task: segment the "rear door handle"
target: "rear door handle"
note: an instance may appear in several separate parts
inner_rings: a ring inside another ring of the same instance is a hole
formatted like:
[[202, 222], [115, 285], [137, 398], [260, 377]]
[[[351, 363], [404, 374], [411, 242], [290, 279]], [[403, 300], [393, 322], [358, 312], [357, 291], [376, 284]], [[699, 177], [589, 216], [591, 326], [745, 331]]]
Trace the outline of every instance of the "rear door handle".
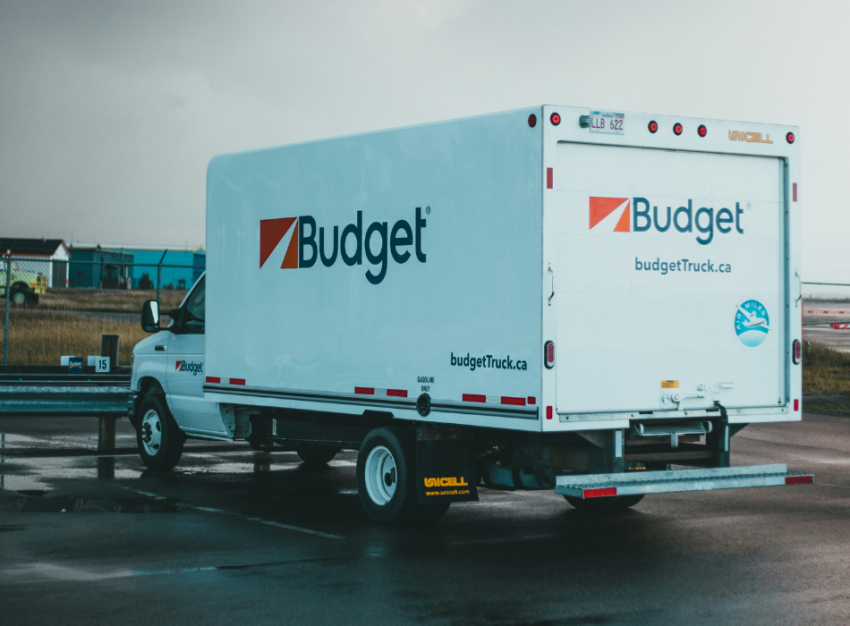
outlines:
[[155, 350], [158, 351], [165, 351], [165, 345], [155, 345]]

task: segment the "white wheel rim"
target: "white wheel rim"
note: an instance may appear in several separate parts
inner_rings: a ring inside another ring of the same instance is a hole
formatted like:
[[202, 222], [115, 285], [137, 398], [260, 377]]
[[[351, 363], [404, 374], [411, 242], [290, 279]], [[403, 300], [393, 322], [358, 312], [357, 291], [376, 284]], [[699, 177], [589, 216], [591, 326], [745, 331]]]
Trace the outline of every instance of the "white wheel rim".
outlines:
[[385, 446], [377, 446], [369, 452], [365, 465], [365, 481], [368, 494], [371, 500], [379, 506], [384, 506], [391, 500], [395, 493], [397, 484], [397, 466], [392, 454]]
[[26, 299], [26, 295], [20, 292], [18, 292], [13, 295], [12, 301], [17, 305], [21, 305], [25, 303]]
[[141, 440], [146, 453], [150, 456], [155, 456], [159, 451], [161, 447], [162, 437], [162, 424], [159, 416], [155, 410], [152, 409], [147, 411], [143, 418], [141, 426]]

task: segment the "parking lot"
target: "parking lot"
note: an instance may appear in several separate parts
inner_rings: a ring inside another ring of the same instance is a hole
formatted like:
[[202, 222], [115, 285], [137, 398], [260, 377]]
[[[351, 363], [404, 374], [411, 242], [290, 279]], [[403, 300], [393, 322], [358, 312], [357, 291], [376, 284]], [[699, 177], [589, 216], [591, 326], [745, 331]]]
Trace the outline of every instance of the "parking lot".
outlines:
[[367, 521], [355, 492], [355, 454], [342, 454], [325, 470], [306, 470], [293, 452], [260, 453], [240, 443], [189, 442], [179, 468], [163, 475], [143, 470], [128, 421], [119, 420], [116, 455], [97, 455], [95, 418], [1, 418], [0, 591], [4, 624], [178, 623], [183, 624], [528, 624], [846, 624], [850, 618], [850, 420], [809, 415], [802, 423], [749, 426], [733, 439], [733, 459], [736, 464], [788, 463], [790, 469], [817, 473], [817, 485], [649, 496], [631, 511], [604, 515], [581, 514], [552, 492], [500, 492], [481, 489], [481, 502], [454, 506], [439, 523], [429, 526], [383, 527]]

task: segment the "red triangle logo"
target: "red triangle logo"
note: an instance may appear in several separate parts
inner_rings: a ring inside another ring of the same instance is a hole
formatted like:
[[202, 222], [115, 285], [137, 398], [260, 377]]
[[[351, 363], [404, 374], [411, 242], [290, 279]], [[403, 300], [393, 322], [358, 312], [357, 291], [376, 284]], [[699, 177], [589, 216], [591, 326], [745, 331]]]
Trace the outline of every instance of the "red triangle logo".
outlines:
[[[260, 267], [262, 268], [266, 261], [295, 222], [297, 218], [287, 218], [269, 219], [260, 221]], [[287, 261], [291, 261], [293, 246], [291, 242], [284, 260], [284, 267], [297, 267], [297, 251], [294, 256], [295, 266], [287, 266]], [[295, 243], [295, 249], [297, 250], [297, 231], [293, 235], [293, 240]]]
[[615, 227], [614, 232], [630, 232], [630, 203], [628, 198], [589, 197], [589, 228], [592, 229], [614, 211], [625, 203], [627, 204], [623, 214]]

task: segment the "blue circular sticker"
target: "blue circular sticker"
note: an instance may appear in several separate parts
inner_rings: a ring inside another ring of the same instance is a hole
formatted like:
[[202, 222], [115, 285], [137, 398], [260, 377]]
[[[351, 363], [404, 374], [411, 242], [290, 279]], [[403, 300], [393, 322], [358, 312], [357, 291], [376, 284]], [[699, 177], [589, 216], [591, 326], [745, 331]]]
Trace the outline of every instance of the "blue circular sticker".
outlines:
[[765, 307], [758, 300], [748, 300], [737, 307], [735, 318], [735, 330], [738, 337], [743, 344], [749, 347], [755, 347], [761, 344], [766, 338], [770, 329], [769, 324], [769, 316]]

